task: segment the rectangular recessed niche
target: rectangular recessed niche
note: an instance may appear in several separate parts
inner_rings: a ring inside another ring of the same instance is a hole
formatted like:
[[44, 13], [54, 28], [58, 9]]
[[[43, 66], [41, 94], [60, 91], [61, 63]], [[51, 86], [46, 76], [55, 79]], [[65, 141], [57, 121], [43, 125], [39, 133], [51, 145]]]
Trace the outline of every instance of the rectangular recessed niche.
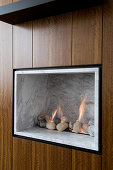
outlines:
[[93, 150], [98, 152], [100, 149], [100, 142], [99, 138], [100, 134], [100, 119], [99, 121], [100, 113], [99, 95], [100, 73], [100, 66], [95, 66], [93, 67], [82, 67], [78, 68], [74, 67], [51, 68], [29, 69], [18, 69], [14, 70], [14, 126], [13, 133], [14, 136], [25, 137], [33, 139], [40, 141], [48, 142], [52, 142], [53, 144], [62, 145], [69, 147]]

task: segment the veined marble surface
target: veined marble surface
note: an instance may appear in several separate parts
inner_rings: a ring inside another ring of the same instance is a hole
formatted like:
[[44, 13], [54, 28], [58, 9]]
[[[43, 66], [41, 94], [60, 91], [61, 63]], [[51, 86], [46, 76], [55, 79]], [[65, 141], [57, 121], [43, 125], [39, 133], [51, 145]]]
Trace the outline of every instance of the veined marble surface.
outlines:
[[17, 95], [16, 106], [16, 131], [22, 131], [22, 130], [30, 128], [36, 125], [37, 121], [37, 116], [41, 113], [47, 113], [51, 115], [54, 110], [56, 109], [58, 104], [62, 107], [64, 115], [68, 116], [69, 120], [73, 121], [77, 120], [77, 119], [79, 115], [79, 107], [81, 103], [81, 96], [87, 95], [86, 105], [84, 114], [84, 118], [88, 119], [89, 120], [94, 120], [94, 108], [95, 82], [95, 78], [94, 73], [78, 73], [74, 74], [73, 73], [69, 74], [41, 74], [29, 75], [25, 74], [21, 75], [21, 74], [17, 75], [17, 92], [16, 97]]

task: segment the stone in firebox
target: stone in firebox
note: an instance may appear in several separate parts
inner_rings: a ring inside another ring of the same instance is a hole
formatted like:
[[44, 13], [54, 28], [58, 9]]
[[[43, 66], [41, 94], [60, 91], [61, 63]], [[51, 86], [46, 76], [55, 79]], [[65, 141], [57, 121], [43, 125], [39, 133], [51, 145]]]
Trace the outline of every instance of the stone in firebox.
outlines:
[[39, 120], [46, 120], [46, 115], [48, 114], [39, 114], [37, 118]]
[[73, 126], [73, 128], [72, 132], [79, 133], [81, 130], [81, 123], [78, 121], [76, 121]]
[[44, 128], [46, 127], [46, 120], [38, 120], [38, 122], [37, 123], [39, 127]]
[[73, 126], [75, 122], [71, 122], [70, 120], [69, 124], [69, 128], [71, 132], [73, 128]]
[[59, 118], [55, 118], [55, 120], [54, 121], [56, 125], [60, 123], [60, 119]]
[[63, 131], [68, 128], [68, 123], [65, 122], [57, 124], [56, 128], [57, 128], [58, 131]]
[[61, 119], [62, 122], [64, 122], [68, 123], [69, 121], [69, 119], [65, 116], [64, 115]]
[[47, 122], [46, 124], [46, 128], [52, 130], [56, 129], [56, 124], [53, 122]]

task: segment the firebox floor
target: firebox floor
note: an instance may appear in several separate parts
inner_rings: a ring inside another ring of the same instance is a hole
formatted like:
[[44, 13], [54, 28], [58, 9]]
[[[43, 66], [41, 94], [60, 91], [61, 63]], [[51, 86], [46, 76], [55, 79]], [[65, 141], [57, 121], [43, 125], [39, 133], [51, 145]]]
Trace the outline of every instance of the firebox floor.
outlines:
[[78, 134], [67, 132], [63, 131], [65, 132], [60, 132], [56, 130], [49, 130], [44, 128], [36, 127], [31, 127], [33, 128], [29, 128], [25, 130], [19, 132], [15, 132], [16, 135], [18, 135], [31, 138], [43, 140], [51, 142], [55, 142], [56, 143], [68, 145], [72, 146], [79, 147], [87, 149], [96, 150], [97, 152], [98, 148], [98, 144], [95, 139], [95, 138], [88, 135]]

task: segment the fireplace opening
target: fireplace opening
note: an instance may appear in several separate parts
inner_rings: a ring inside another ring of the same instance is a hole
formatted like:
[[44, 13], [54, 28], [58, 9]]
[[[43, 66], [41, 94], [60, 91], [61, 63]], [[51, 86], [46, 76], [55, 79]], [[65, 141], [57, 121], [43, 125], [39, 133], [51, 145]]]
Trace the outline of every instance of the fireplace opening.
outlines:
[[99, 151], [100, 147], [99, 143], [100, 143], [99, 137], [100, 133], [100, 107], [99, 100], [100, 70], [100, 66], [94, 66], [90, 67], [73, 67], [51, 68], [29, 69], [18, 69], [14, 70], [14, 129], [13, 136], [25, 137], [46, 142], [50, 142], [58, 144], [65, 145], [71, 147], [93, 150], [94, 151]]

